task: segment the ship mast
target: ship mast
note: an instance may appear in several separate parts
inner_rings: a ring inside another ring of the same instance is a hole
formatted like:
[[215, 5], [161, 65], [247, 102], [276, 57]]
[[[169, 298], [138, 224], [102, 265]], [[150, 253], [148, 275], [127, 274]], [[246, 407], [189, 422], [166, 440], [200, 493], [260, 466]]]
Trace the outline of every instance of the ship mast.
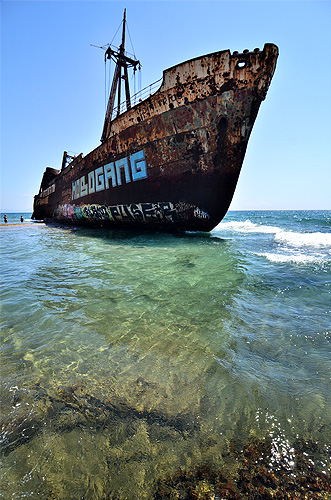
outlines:
[[[119, 49], [115, 50], [109, 45], [105, 53], [105, 59], [113, 59], [116, 63], [112, 84], [107, 107], [101, 141], [104, 142], [109, 135], [110, 131], [115, 100], [117, 91], [118, 96], [117, 111], [117, 117], [120, 113], [121, 95], [121, 83], [124, 79], [126, 102], [126, 108], [128, 111], [131, 107], [130, 93], [128, 75], [128, 68], [133, 67], [135, 72], [139, 64], [140, 67], [140, 61], [129, 57], [125, 54], [125, 37], [126, 15], [126, 9], [124, 9], [122, 39]], [[123, 69], [123, 75], [121, 74]]]

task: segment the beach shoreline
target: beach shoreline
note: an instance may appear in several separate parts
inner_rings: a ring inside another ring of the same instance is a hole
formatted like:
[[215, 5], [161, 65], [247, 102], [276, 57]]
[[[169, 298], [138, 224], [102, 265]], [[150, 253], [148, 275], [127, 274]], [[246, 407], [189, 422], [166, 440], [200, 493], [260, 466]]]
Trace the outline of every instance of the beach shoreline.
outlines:
[[33, 222], [25, 223], [20, 222], [16, 223], [1, 223], [0, 226], [1, 228], [10, 227], [23, 227], [35, 225], [45, 225], [45, 223], [43, 222]]

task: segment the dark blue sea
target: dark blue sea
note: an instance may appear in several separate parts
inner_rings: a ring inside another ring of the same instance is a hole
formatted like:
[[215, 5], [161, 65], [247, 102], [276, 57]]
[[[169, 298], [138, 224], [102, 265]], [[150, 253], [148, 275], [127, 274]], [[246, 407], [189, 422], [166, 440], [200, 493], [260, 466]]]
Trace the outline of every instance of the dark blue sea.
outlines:
[[161, 234], [64, 227], [33, 223], [30, 214], [9, 214], [5, 225], [1, 213], [1, 439], [2, 461], [0, 499], [117, 500], [258, 498], [330, 498], [331, 410], [331, 211], [239, 211], [229, 213], [211, 233]]

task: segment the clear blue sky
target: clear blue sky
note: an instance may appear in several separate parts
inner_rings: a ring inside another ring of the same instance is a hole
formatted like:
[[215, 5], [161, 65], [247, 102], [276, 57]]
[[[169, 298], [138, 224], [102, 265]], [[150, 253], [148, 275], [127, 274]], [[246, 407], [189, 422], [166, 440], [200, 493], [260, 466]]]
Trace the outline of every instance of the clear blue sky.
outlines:
[[136, 55], [142, 62], [142, 87], [148, 85], [161, 77], [164, 69], [193, 57], [224, 49], [237, 50], [262, 48], [265, 42], [277, 43], [280, 51], [276, 72], [266, 100], [262, 104], [249, 144], [238, 186], [230, 209], [331, 209], [331, 5], [330, 1], [131, 1], [27, 1], [1, 0], [1, 211], [32, 211], [33, 194], [38, 192], [42, 175], [46, 166], [60, 168], [63, 150], [86, 154], [100, 143], [105, 105], [103, 52], [89, 44], [103, 45], [111, 41], [120, 23], [126, 6], [128, 26]]

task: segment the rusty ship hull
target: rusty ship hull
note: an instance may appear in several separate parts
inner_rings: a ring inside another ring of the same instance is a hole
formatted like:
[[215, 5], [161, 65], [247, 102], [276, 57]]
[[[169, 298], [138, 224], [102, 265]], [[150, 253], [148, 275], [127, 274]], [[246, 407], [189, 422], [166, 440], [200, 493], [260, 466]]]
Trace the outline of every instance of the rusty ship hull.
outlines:
[[203, 231], [210, 231], [220, 222], [228, 210], [238, 181], [248, 142], [261, 102], [265, 99], [275, 68], [279, 49], [273, 44], [265, 44], [264, 49], [238, 53], [227, 50], [210, 54], [190, 60], [164, 71], [162, 82], [157, 91], [113, 119], [105, 122], [102, 143], [86, 156], [80, 154], [60, 170], [47, 168], [42, 179], [39, 193], [34, 197], [34, 219], [101, 227]]

